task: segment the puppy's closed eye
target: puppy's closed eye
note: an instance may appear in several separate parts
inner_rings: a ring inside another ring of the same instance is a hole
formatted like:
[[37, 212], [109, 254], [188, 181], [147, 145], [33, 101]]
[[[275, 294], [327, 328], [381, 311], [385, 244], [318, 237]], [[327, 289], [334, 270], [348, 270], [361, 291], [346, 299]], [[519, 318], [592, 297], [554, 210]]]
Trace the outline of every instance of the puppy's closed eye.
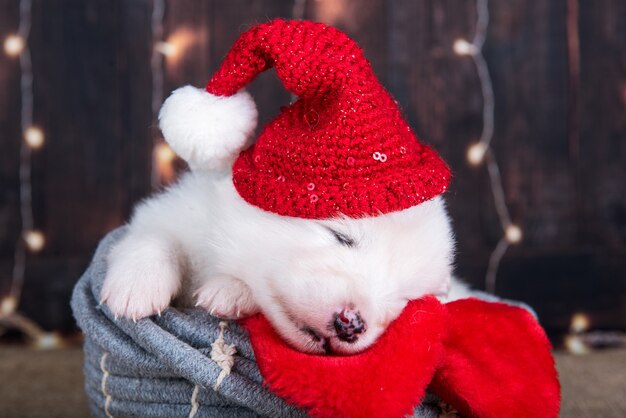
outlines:
[[338, 242], [342, 245], [351, 248], [356, 246], [356, 241], [352, 238], [345, 234], [328, 227], [326, 227], [333, 235]]

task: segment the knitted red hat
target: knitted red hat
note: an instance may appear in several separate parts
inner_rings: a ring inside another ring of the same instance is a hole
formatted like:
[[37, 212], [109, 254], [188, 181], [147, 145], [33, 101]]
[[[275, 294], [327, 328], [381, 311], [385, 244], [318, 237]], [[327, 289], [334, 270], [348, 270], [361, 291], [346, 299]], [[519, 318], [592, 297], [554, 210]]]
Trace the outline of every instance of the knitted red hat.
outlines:
[[[161, 113], [161, 127], [167, 140], [172, 135], [190, 135], [189, 129], [207, 129], [208, 118], [221, 126], [209, 128], [216, 136], [205, 140], [208, 167], [219, 165], [214, 159], [226, 158], [244, 147], [248, 135], [255, 129], [256, 113], [246, 93], [240, 91], [259, 73], [273, 67], [284, 86], [299, 98], [266, 126], [254, 145], [240, 153], [233, 166], [233, 183], [244, 200], [262, 209], [283, 215], [305, 218], [328, 218], [342, 214], [351, 217], [372, 216], [405, 209], [435, 197], [446, 190], [451, 176], [448, 167], [434, 151], [417, 140], [389, 93], [380, 85], [362, 51], [353, 40], [335, 28], [313, 22], [276, 20], [251, 28], [240, 36], [206, 87], [205, 100], [194, 96], [193, 101], [181, 94], [177, 101], [184, 102], [184, 111]], [[200, 112], [190, 104], [204, 101], [209, 108], [198, 126], [190, 122], [180, 131], [168, 126], [169, 115]], [[221, 105], [224, 114], [229, 106], [235, 114], [222, 118], [208, 115]]]

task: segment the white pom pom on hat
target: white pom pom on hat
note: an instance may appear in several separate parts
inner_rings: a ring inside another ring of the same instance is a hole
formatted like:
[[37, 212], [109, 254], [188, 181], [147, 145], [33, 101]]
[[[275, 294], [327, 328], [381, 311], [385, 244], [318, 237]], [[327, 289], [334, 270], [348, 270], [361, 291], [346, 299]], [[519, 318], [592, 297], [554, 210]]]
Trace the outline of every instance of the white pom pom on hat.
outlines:
[[248, 92], [241, 90], [230, 96], [218, 96], [192, 86], [184, 86], [174, 91], [164, 103], [159, 114], [159, 126], [165, 139], [174, 151], [189, 164], [192, 169], [221, 169], [229, 167], [242, 149], [246, 147], [257, 125], [258, 113], [254, 101]]

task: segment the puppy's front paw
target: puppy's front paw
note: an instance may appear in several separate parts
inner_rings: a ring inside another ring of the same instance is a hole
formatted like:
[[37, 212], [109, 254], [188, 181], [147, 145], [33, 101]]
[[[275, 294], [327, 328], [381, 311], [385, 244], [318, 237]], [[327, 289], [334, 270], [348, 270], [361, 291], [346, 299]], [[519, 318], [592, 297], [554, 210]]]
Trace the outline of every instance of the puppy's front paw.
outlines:
[[107, 304], [114, 315], [135, 320], [150, 316], [159, 313], [169, 306], [171, 300], [179, 290], [181, 278], [180, 266], [175, 253], [168, 243], [155, 239], [129, 237], [114, 248], [109, 256], [109, 264], [107, 273], [101, 293], [101, 303]]
[[254, 300], [251, 292], [248, 286], [238, 279], [227, 277], [217, 277], [211, 279], [195, 292], [197, 300], [196, 306], [202, 307], [215, 316], [228, 319], [236, 319], [257, 313], [259, 309]]

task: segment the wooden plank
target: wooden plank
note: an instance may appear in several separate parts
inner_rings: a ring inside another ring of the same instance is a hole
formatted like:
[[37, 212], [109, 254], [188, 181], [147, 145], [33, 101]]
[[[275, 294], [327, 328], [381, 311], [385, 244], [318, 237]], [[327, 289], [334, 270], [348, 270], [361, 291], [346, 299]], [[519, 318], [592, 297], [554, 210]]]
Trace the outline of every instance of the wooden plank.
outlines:
[[35, 155], [33, 163], [33, 182], [35, 223], [45, 231], [48, 243], [44, 253], [83, 254], [93, 248], [105, 232], [123, 222], [135, 200], [148, 192], [151, 144], [150, 131], [151, 122], [149, 57], [151, 52], [149, 25], [150, 9], [147, 2], [124, 2], [104, 3], [93, 0], [78, 3], [73, 7], [60, 7], [52, 2], [36, 2], [33, 12], [32, 48], [35, 90], [35, 119], [46, 132], [47, 146]]
[[578, 175], [579, 209], [580, 243], [591, 247], [615, 250], [626, 248], [626, 115], [625, 111], [626, 103], [626, 2], [618, 0], [612, 1], [605, 0], [596, 2], [584, 1], [580, 3], [579, 35], [580, 39], [580, 119], [579, 158], [575, 162]]

